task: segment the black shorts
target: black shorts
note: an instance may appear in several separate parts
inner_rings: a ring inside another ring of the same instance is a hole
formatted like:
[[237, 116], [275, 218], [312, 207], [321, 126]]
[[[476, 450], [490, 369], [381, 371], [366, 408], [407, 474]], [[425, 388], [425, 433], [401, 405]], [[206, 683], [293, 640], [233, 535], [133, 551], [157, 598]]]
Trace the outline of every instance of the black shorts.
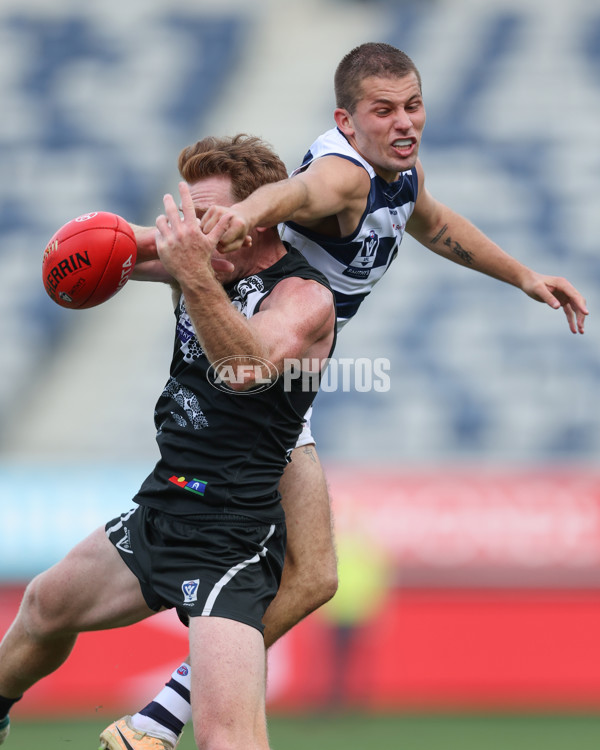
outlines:
[[263, 631], [262, 617], [279, 588], [285, 555], [286, 539], [285, 522], [269, 524], [242, 516], [224, 514], [189, 518], [170, 515], [144, 506], [137, 507], [106, 524], [107, 537], [116, 548], [124, 561], [139, 580], [144, 598], [150, 609], [175, 608], [184, 623], [189, 616], [218, 616], [242, 622]]

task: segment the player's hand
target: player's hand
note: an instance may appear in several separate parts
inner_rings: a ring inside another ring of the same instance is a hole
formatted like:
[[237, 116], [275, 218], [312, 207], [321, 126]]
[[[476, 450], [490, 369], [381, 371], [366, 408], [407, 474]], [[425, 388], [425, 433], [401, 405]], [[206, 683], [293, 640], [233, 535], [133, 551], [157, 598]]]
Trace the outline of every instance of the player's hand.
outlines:
[[166, 270], [179, 282], [182, 287], [204, 283], [214, 277], [214, 271], [234, 269], [231, 263], [215, 254], [216, 248], [227, 225], [226, 221], [219, 221], [208, 234], [204, 232], [196, 215], [194, 204], [188, 186], [184, 181], [179, 186], [181, 201], [181, 214], [171, 194], [164, 195], [165, 214], [157, 216], [155, 235], [158, 254]]
[[216, 226], [222, 222], [225, 229], [222, 235], [217, 248], [219, 252], [225, 254], [239, 249], [242, 247], [250, 247], [253, 242], [249, 233], [250, 227], [247, 220], [236, 210], [235, 206], [226, 207], [217, 205], [213, 205], [205, 212], [200, 221], [200, 225], [203, 231], [207, 234], [214, 230]]
[[528, 283], [522, 287], [523, 291], [535, 300], [545, 303], [555, 309], [563, 308], [571, 331], [575, 333], [584, 334], [585, 317], [589, 314], [585, 299], [570, 282], [563, 278], [550, 276], [534, 273]]

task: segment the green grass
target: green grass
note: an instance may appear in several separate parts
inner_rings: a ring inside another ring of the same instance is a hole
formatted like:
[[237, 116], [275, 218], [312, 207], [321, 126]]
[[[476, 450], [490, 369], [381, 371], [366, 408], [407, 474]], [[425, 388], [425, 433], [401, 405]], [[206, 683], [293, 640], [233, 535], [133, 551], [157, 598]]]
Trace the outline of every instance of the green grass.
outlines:
[[[388, 750], [494, 750], [598, 750], [600, 746], [600, 715], [522, 715], [396, 715], [392, 716], [362, 715], [324, 715], [317, 716], [271, 717], [269, 724], [272, 750]], [[98, 735], [106, 723], [92, 720], [86, 721], [27, 722], [15, 719], [9, 739], [2, 750], [96, 750]], [[191, 728], [187, 728], [178, 750], [195, 750]]]

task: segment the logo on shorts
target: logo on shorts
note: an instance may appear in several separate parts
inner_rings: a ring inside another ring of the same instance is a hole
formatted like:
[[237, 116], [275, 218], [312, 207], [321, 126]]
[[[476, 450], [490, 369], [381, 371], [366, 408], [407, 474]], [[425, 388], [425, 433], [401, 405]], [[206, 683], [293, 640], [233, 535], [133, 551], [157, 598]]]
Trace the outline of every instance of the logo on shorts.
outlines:
[[197, 601], [197, 597], [199, 585], [199, 579], [192, 580], [187, 580], [182, 583], [182, 591], [184, 595], [184, 599], [183, 601], [184, 605], [188, 604], [192, 604]]
[[177, 669], [177, 674], [178, 674], [182, 676], [187, 676], [189, 672], [188, 666], [182, 665]]
[[123, 552], [133, 554], [133, 550], [131, 549], [130, 532], [128, 528], [123, 528], [124, 536], [117, 542], [115, 546]]
[[204, 496], [207, 485], [208, 482], [194, 478], [189, 482], [184, 476], [171, 476], [169, 481], [184, 489], [199, 495]]

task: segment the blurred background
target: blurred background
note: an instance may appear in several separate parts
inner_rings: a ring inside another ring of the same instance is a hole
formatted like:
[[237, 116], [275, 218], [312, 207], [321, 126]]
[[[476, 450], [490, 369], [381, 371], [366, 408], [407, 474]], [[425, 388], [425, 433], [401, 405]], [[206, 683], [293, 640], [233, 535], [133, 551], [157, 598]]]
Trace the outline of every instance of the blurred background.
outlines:
[[[407, 237], [390, 271], [340, 338], [336, 357], [389, 358], [391, 390], [381, 393], [357, 387], [318, 394], [314, 424], [317, 446], [328, 473], [340, 540], [341, 589], [333, 603], [295, 628], [270, 654], [269, 702], [272, 714], [321, 710], [381, 712], [599, 712], [600, 706], [600, 473], [595, 462], [600, 448], [600, 330], [596, 322], [600, 285], [597, 245], [600, 232], [600, 0], [508, 0], [181, 0], [171, 8], [158, 1], [3, 0], [0, 10], [0, 223], [2, 274], [0, 329], [0, 627], [3, 633], [13, 617], [25, 582], [51, 564], [93, 528], [125, 509], [156, 458], [152, 410], [168, 374], [173, 326], [169, 289], [130, 282], [118, 296], [92, 311], [67, 311], [50, 302], [41, 285], [41, 256], [48, 239], [65, 221], [91, 210], [111, 210], [137, 224], [151, 224], [162, 209], [162, 195], [177, 190], [177, 157], [182, 147], [208, 134], [252, 133], [269, 141], [292, 171], [316, 136], [333, 125], [333, 71], [344, 53], [364, 41], [387, 41], [405, 50], [420, 68], [428, 117], [421, 154], [431, 193], [469, 218], [509, 252], [536, 270], [566, 277], [585, 294], [591, 312], [584, 337], [571, 335], [563, 314], [534, 302], [517, 290], [443, 261]], [[15, 712], [28, 717], [124, 713], [152, 696], [185, 653], [185, 633], [169, 614], [120, 632], [82, 636], [69, 665], [34, 689]]]

